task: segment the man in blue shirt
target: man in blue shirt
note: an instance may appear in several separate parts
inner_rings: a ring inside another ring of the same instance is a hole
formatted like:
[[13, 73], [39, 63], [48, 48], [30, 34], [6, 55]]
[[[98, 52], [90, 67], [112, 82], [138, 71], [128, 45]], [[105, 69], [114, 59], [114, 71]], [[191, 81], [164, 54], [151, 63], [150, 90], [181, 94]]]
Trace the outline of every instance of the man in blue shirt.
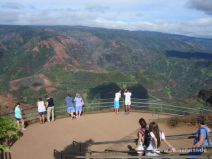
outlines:
[[211, 146], [210, 143], [209, 138], [209, 134], [210, 130], [205, 124], [204, 117], [202, 117], [204, 116], [200, 117], [197, 119], [198, 129], [195, 134], [194, 145], [193, 147], [200, 147]]

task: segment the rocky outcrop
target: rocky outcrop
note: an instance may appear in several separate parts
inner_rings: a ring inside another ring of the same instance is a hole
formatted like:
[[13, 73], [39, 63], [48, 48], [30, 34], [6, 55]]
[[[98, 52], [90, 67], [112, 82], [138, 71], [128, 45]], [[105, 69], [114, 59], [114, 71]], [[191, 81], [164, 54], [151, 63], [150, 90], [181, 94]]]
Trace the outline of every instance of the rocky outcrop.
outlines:
[[210, 105], [211, 107], [212, 105], [212, 89], [205, 90], [207, 89], [203, 89], [199, 91], [198, 96], [200, 98], [206, 102], [206, 104]]

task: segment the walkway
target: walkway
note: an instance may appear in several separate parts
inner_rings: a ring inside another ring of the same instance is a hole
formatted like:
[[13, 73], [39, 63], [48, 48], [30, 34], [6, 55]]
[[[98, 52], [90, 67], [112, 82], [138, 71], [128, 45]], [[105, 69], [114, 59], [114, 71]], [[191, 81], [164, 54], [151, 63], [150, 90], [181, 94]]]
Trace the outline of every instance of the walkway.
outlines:
[[[144, 113], [132, 112], [127, 115], [123, 112], [121, 112], [117, 115], [113, 113], [87, 114], [86, 114], [79, 119], [73, 120], [69, 118], [58, 119], [54, 122], [45, 124], [41, 124], [37, 123], [29, 126], [20, 140], [17, 141], [12, 148], [12, 159], [53, 159], [53, 149], [63, 150], [72, 144], [72, 140], [84, 142], [90, 139], [97, 142], [100, 141], [105, 141], [118, 140], [136, 131], [139, 127], [138, 121], [140, 117], [144, 118], [149, 122], [154, 116], [150, 113]], [[159, 124], [162, 130], [165, 131], [166, 135], [180, 134], [185, 133], [190, 133], [194, 131], [194, 127], [183, 127], [172, 129], [168, 128], [164, 122]], [[98, 147], [93, 146], [92, 149], [101, 151], [111, 145], [98, 145]], [[180, 146], [179, 141], [174, 141], [173, 144]], [[184, 144], [185, 147], [192, 144], [186, 141]], [[164, 115], [160, 115], [160, 118], [169, 117]]]

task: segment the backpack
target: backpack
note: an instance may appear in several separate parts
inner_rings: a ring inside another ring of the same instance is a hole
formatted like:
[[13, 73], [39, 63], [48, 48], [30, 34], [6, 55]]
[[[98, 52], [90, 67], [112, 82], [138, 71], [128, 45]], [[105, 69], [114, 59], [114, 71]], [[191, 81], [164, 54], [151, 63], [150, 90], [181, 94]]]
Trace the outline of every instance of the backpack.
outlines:
[[143, 146], [147, 147], [146, 148], [150, 145], [151, 139], [150, 131], [148, 130], [146, 130], [144, 134], [144, 141]]

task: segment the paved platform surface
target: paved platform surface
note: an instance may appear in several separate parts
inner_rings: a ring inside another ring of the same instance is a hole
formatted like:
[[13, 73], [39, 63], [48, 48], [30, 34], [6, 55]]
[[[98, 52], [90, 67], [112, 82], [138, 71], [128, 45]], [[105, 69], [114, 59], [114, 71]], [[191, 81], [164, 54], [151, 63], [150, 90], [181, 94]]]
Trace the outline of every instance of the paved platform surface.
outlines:
[[[121, 112], [118, 115], [112, 112], [110, 113], [86, 114], [81, 117], [81, 118], [73, 120], [69, 118], [58, 119], [54, 122], [43, 124], [36, 123], [31, 125], [24, 131], [24, 135], [13, 145], [12, 150], [12, 159], [53, 159], [53, 149], [62, 150], [67, 150], [71, 145], [73, 140], [81, 142], [86, 142], [92, 140], [93, 142], [117, 140], [121, 139], [129, 135], [138, 130], [139, 126], [138, 120], [142, 117], [146, 119], [147, 123], [158, 117], [150, 113], [146, 113], [132, 112], [128, 114]], [[165, 121], [159, 123], [161, 129], [168, 135], [187, 133], [192, 133], [195, 129], [195, 127], [183, 126], [176, 128], [168, 128]], [[91, 149], [94, 150], [102, 151], [106, 148], [112, 146], [107, 144], [108, 145], [100, 145], [92, 146]], [[180, 141], [170, 141], [178, 147], [182, 144]], [[170, 117], [167, 115], [160, 115], [160, 118], [165, 118]], [[186, 146], [192, 145], [188, 141], [183, 144]]]

